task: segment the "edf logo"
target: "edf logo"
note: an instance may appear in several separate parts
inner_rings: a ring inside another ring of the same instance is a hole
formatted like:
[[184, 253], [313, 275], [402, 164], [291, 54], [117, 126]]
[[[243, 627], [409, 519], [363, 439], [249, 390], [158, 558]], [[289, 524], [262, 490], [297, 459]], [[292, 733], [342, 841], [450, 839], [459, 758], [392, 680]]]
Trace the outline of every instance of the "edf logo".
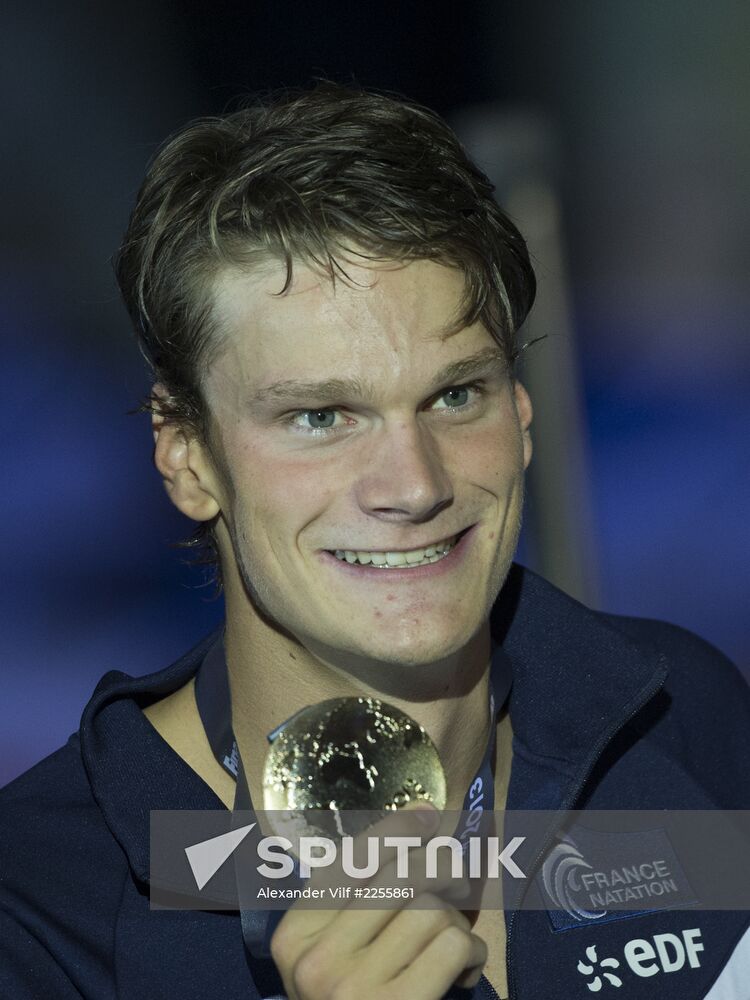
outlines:
[[698, 954], [705, 949], [700, 940], [701, 932], [699, 927], [682, 931], [681, 937], [671, 933], [658, 934], [653, 936], [653, 944], [647, 939], [633, 939], [624, 946], [624, 957], [630, 969], [640, 977], [651, 977], [659, 972], [670, 973], [681, 970], [687, 960], [691, 968], [701, 967]]
[[[699, 953], [705, 949], [700, 940], [701, 934], [699, 927], [682, 931], [681, 936], [670, 933], [655, 934], [652, 939], [637, 938], [626, 942], [623, 951], [623, 959], [628, 968], [639, 977], [646, 978], [660, 973], [671, 973], [681, 970], [687, 961], [689, 968], [700, 968]], [[606, 985], [616, 988], [623, 986], [623, 981], [615, 970], [621, 970], [621, 963], [617, 958], [611, 957], [598, 960], [596, 946], [590, 946], [585, 950], [588, 962], [578, 961], [577, 971], [587, 977], [592, 977], [586, 984], [590, 992], [599, 992]]]

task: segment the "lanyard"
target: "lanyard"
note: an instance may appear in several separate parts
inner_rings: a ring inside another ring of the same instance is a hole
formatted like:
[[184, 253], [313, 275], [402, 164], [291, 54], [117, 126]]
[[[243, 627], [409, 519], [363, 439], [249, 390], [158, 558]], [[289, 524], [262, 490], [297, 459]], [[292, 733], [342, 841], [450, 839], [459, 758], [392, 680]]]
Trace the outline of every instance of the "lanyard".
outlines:
[[[219, 763], [237, 782], [233, 811], [252, 812], [253, 808], [246, 777], [232, 725], [231, 699], [223, 639], [219, 639], [208, 651], [196, 675], [195, 694], [198, 711], [214, 756]], [[496, 735], [495, 721], [508, 696], [512, 682], [512, 665], [500, 646], [493, 648], [490, 673], [489, 734], [482, 762], [465, 794], [462, 809], [462, 827], [455, 835], [460, 839], [473, 828], [482, 812], [494, 809], [494, 783], [492, 769]], [[250, 958], [263, 959], [270, 957], [270, 939], [284, 911], [258, 911], [242, 905], [241, 887], [239, 887], [243, 937]], [[285, 723], [273, 730], [268, 737], [271, 742], [284, 727]]]

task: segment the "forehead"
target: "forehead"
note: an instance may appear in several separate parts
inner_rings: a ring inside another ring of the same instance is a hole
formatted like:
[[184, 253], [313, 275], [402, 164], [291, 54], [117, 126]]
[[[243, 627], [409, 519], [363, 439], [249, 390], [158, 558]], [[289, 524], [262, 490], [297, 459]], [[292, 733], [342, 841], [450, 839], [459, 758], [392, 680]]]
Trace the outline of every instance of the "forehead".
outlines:
[[240, 379], [247, 386], [292, 376], [307, 378], [386, 373], [392, 378], [415, 368], [443, 364], [472, 349], [493, 343], [481, 324], [455, 333], [464, 295], [464, 276], [459, 270], [430, 261], [394, 262], [363, 265], [346, 263], [346, 277], [337, 277], [335, 281], [304, 264], [296, 263], [290, 287], [280, 295], [286, 279], [286, 269], [282, 262], [272, 260], [250, 272], [227, 268], [216, 278], [213, 307], [221, 343], [205, 383], [210, 392], [211, 382]]

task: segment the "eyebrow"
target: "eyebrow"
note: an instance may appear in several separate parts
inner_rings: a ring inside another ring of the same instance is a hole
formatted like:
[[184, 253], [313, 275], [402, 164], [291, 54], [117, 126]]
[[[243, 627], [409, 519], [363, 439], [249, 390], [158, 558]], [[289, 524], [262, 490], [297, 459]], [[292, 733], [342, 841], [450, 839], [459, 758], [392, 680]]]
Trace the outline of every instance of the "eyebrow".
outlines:
[[[355, 378], [348, 379], [334, 379], [311, 382], [295, 380], [283, 380], [273, 383], [258, 390], [253, 397], [254, 402], [283, 401], [305, 399], [314, 399], [318, 402], [325, 403], [339, 402], [343, 399], [360, 398], [373, 392], [371, 383]], [[505, 368], [505, 360], [503, 351], [499, 348], [486, 348], [475, 354], [447, 365], [436, 374], [432, 382], [432, 391], [453, 383], [489, 374], [496, 365]]]
[[444, 367], [436, 376], [434, 382], [435, 389], [453, 382], [475, 378], [481, 375], [490, 374], [492, 369], [497, 366], [506, 369], [505, 356], [500, 347], [483, 348], [483, 350], [467, 358], [452, 363]]

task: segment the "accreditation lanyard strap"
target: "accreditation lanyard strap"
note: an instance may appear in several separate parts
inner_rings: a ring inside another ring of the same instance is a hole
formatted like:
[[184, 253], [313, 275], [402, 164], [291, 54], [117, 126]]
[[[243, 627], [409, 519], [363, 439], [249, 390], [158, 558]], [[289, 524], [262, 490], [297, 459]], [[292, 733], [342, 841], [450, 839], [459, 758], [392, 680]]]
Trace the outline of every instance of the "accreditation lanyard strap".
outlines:
[[[232, 724], [231, 699], [223, 639], [219, 639], [208, 651], [196, 675], [195, 694], [198, 711], [213, 753], [217, 761], [237, 783], [233, 808], [235, 812], [252, 812], [253, 808], [248, 785]], [[482, 761], [464, 796], [462, 828], [456, 834], [460, 840], [468, 827], [474, 827], [481, 812], [494, 809], [494, 781], [492, 768], [495, 746], [496, 719], [508, 696], [512, 682], [512, 665], [500, 646], [493, 649], [490, 677], [489, 716], [490, 720], [488, 739]], [[243, 907], [240, 892], [243, 935], [249, 954], [256, 958], [268, 958], [270, 938], [283, 913], [276, 911], [259, 911]], [[269, 734], [269, 741], [273, 740], [284, 727], [284, 723]]]

